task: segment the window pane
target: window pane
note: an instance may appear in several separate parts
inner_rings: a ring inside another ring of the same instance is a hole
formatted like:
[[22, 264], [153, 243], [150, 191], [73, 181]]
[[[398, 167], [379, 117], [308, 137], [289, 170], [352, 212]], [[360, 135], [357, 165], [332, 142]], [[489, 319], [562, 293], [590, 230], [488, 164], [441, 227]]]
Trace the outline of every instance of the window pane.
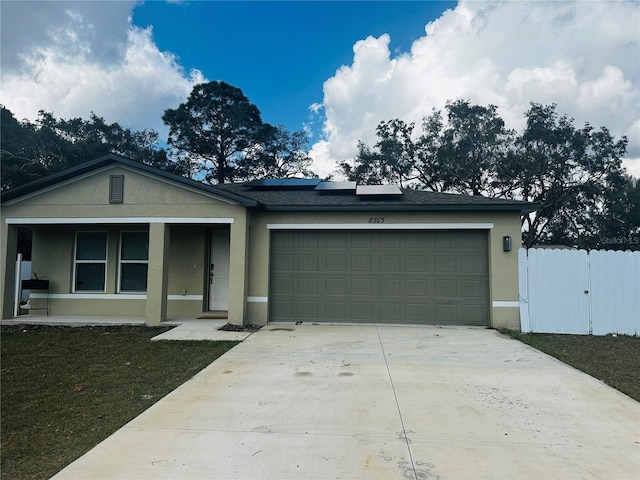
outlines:
[[122, 241], [121, 260], [148, 260], [148, 232], [122, 232]]
[[76, 264], [76, 280], [75, 291], [104, 291], [105, 269], [105, 264], [81, 263], [83, 264]]
[[77, 239], [76, 260], [106, 260], [106, 244], [107, 236], [106, 232], [77, 232]]
[[138, 264], [132, 263], [130, 264], [121, 264], [121, 282], [120, 291], [130, 291], [143, 292], [147, 290], [147, 264]]

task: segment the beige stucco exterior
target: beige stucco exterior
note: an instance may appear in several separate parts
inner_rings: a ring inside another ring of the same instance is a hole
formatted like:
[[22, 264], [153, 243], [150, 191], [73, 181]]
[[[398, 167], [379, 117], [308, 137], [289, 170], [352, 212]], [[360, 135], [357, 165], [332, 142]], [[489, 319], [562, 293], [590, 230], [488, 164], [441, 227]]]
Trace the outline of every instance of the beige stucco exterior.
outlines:
[[[18, 226], [29, 228], [33, 231], [33, 269], [39, 277], [50, 280], [49, 315], [137, 316], [145, 318], [147, 324], [156, 325], [166, 318], [194, 317], [207, 310], [208, 286], [209, 240], [212, 229], [230, 229], [230, 268], [228, 320], [234, 325], [263, 324], [268, 323], [270, 232], [278, 228], [380, 228], [464, 228], [486, 229], [489, 240], [489, 258], [491, 326], [519, 329], [517, 254], [520, 236], [520, 217], [518, 211], [480, 212], [275, 212], [250, 210], [238, 202], [124, 165], [113, 164], [4, 203], [2, 210], [2, 263], [3, 319], [13, 316], [14, 264]], [[75, 293], [73, 289], [75, 234], [79, 231], [105, 231], [108, 237], [105, 291], [91, 294]], [[149, 255], [147, 293], [118, 293], [118, 256], [121, 231], [149, 231]], [[124, 175], [124, 201], [120, 204], [109, 203], [109, 175]], [[514, 244], [512, 252], [503, 252], [502, 238], [510, 235]], [[372, 217], [385, 219], [383, 224], [368, 223]]]

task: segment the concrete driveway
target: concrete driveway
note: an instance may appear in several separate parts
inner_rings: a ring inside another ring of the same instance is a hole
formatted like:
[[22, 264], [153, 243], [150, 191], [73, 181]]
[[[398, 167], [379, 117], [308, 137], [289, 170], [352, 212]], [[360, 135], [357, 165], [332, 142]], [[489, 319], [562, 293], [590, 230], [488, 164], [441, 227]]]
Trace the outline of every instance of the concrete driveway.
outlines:
[[640, 404], [586, 375], [493, 330], [471, 328], [269, 325], [243, 342], [53, 478], [57, 479], [370, 479], [638, 479], [640, 475]]

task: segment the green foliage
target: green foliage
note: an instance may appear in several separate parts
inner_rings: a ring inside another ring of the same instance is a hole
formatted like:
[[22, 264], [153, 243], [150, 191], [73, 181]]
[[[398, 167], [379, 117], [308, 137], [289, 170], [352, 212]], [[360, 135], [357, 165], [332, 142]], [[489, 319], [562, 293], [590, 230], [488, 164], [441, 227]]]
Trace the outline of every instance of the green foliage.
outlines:
[[169, 160], [165, 150], [158, 147], [158, 133], [152, 130], [132, 131], [116, 123], [108, 124], [103, 118], [92, 113], [88, 121], [80, 118], [67, 119], [57, 119], [50, 113], [41, 111], [35, 123], [27, 121], [18, 121], [8, 109], [2, 107], [0, 139], [1, 148], [0, 159], [2, 166], [2, 190], [14, 188], [28, 182], [110, 153], [119, 155], [182, 175], [188, 172], [188, 166], [183, 162], [174, 162]]
[[263, 124], [258, 108], [250, 102], [240, 89], [224, 82], [213, 81], [208, 83], [199, 84], [194, 87], [186, 102], [181, 104], [175, 109], [165, 109], [163, 120], [170, 128], [168, 141], [171, 146], [200, 164], [206, 180], [211, 183], [225, 183], [238, 177], [238, 163], [242, 161], [248, 149], [255, 144], [256, 137]]
[[308, 136], [304, 131], [289, 132], [283, 125], [273, 126], [269, 124], [263, 124], [256, 134], [255, 143], [247, 152], [246, 156], [238, 163], [239, 176], [244, 179], [255, 178], [286, 178], [298, 175], [303, 177], [314, 176], [309, 169], [312, 161], [308, 154]]
[[[640, 221], [638, 217], [638, 183], [625, 175], [621, 162], [626, 153], [627, 138], [616, 140], [605, 127], [596, 130], [587, 123], [581, 128], [574, 127], [573, 119], [557, 114], [556, 105], [532, 104], [525, 114], [526, 126], [521, 133], [507, 130], [494, 105], [486, 107], [460, 100], [446, 104], [446, 121], [438, 110], [423, 119], [422, 132], [417, 137], [413, 134], [414, 126], [396, 119], [380, 123], [376, 131], [378, 141], [373, 148], [361, 142], [355, 160], [340, 163], [339, 168], [348, 179], [366, 183], [393, 183], [404, 187], [523, 200], [540, 204], [540, 210], [523, 216], [523, 243], [528, 246], [544, 243], [590, 248], [613, 248], [610, 237], [625, 238], [640, 235]], [[628, 241], [624, 248], [634, 247]]]

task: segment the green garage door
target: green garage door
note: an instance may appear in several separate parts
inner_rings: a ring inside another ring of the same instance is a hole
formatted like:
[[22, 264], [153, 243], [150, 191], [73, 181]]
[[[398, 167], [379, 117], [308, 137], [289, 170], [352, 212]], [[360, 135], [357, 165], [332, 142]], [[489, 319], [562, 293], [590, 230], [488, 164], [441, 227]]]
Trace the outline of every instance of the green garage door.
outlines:
[[367, 230], [347, 231], [285, 231], [273, 230], [271, 240], [270, 321], [343, 322], [451, 325], [489, 325], [489, 300], [487, 238], [487, 231], [371, 231]]

